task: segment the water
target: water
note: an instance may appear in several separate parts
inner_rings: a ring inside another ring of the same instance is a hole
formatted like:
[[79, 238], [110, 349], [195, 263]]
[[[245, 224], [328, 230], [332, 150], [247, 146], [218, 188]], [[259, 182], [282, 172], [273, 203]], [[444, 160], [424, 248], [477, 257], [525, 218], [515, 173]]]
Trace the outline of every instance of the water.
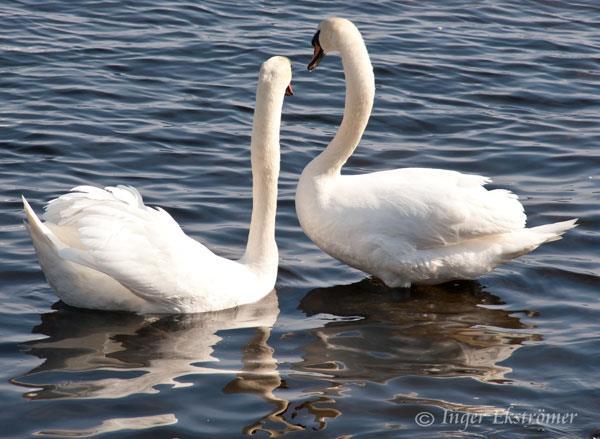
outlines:
[[[590, 437], [600, 430], [599, 256], [600, 80], [600, 8], [596, 1], [456, 2], [322, 2], [250, 2], [239, 8], [227, 2], [60, 2], [8, 1], [0, 5], [0, 184], [0, 303], [0, 424], [5, 438], [36, 434], [120, 437], [224, 437], [254, 435], [393, 437], [403, 436]], [[347, 166], [348, 174], [408, 166], [438, 167], [492, 176], [495, 184], [520, 194], [532, 226], [580, 216], [581, 226], [559, 240], [476, 281], [390, 293], [319, 251], [301, 232], [294, 213], [293, 194], [300, 170], [331, 138], [342, 115], [344, 86], [339, 58], [326, 57], [317, 71], [309, 75], [310, 41], [319, 20], [334, 14], [354, 20], [365, 36], [377, 77], [376, 105], [364, 139]], [[146, 317], [75, 310], [59, 303], [40, 272], [24, 226], [19, 194], [25, 194], [39, 213], [44, 202], [80, 184], [137, 186], [149, 204], [164, 206], [190, 234], [227, 258], [241, 255], [250, 214], [249, 136], [258, 66], [273, 54], [285, 54], [293, 60], [295, 96], [285, 101], [282, 134], [282, 165], [277, 233], [281, 256], [277, 292], [257, 305], [210, 315]], [[506, 413], [574, 413], [572, 421], [542, 425], [506, 418]], [[434, 415], [433, 425], [421, 428], [414, 419], [422, 411]]]

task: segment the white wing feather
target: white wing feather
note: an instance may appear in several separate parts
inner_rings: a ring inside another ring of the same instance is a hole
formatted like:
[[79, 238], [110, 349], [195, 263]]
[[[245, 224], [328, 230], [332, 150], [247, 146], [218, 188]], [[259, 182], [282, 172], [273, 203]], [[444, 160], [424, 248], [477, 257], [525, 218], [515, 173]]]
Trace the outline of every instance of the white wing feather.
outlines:
[[[213, 300], [209, 293], [219, 292], [219, 277], [224, 269], [234, 271], [239, 270], [239, 264], [217, 256], [200, 243], [188, 237], [173, 218], [164, 210], [145, 206], [141, 196], [134, 188], [125, 186], [109, 187], [105, 190], [88, 186], [81, 186], [47, 204], [45, 220], [52, 225], [75, 227], [81, 246], [77, 247], [71, 246], [60, 249], [59, 255], [67, 260], [87, 266], [110, 276], [144, 299], [156, 303], [179, 303], [184, 306], [191, 300]], [[204, 286], [212, 291], [200, 291]]]
[[[480, 176], [463, 174], [453, 171], [418, 168], [406, 168], [368, 174], [340, 177], [339, 183], [331, 193], [336, 195], [333, 203], [346, 218], [352, 218], [355, 227], [392, 239], [399, 239], [420, 249], [424, 249], [451, 244], [483, 236], [507, 232], [523, 228], [526, 220], [524, 210], [516, 195], [506, 190], [497, 189], [489, 191], [483, 187], [490, 179]], [[356, 218], [365, 218], [364, 224], [357, 224]]]

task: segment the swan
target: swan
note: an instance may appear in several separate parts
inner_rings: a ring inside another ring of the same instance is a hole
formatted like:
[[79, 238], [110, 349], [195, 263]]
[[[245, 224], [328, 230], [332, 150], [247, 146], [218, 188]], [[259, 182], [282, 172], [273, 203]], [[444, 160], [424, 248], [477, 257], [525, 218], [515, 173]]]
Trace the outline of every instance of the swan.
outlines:
[[222, 310], [257, 301], [274, 289], [278, 266], [278, 250], [275, 240], [275, 223], [280, 154], [279, 147], [279, 133], [284, 94], [291, 94], [291, 64], [287, 58], [276, 56], [263, 63], [259, 74], [251, 142], [251, 151], [253, 206], [246, 250], [242, 257], [235, 261], [216, 255], [203, 245], [185, 234], [175, 220], [163, 209], [146, 206], [137, 190], [127, 186], [105, 187], [79, 186], [46, 204], [43, 223], [35, 214], [26, 199], [22, 196], [29, 232], [43, 272], [59, 298], [69, 305], [82, 308], [128, 311], [138, 313], [192, 313]]
[[313, 71], [327, 53], [340, 52], [346, 83], [346, 96], [343, 120], [334, 138], [324, 150], [305, 167], [299, 179], [295, 200], [298, 219], [306, 235], [323, 251], [349, 265], [374, 276], [390, 287], [409, 287], [413, 284], [436, 284], [458, 279], [475, 279], [503, 263], [533, 250], [543, 243], [556, 240], [566, 231], [576, 226], [576, 219], [525, 229], [526, 216], [517, 196], [504, 189], [488, 190], [483, 186], [492, 180], [485, 177], [441, 169], [407, 168], [357, 175], [341, 175], [341, 169], [358, 144], [368, 122], [374, 98], [374, 76], [367, 49], [359, 31], [352, 22], [341, 18], [330, 18], [321, 22], [312, 41], [314, 55], [307, 68]]

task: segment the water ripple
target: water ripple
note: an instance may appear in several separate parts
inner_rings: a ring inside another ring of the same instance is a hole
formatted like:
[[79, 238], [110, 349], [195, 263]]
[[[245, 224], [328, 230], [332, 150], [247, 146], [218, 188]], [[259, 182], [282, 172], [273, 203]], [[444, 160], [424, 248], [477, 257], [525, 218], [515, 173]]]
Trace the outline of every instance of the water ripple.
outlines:
[[[598, 314], [600, 200], [600, 94], [600, 7], [594, 1], [404, 2], [250, 2], [239, 8], [222, 1], [15, 1], [0, 5], [0, 182], [0, 268], [2, 396], [0, 421], [7, 436], [58, 435], [167, 436], [171, 437], [256, 435], [271, 436], [302, 431], [325, 437], [352, 435], [395, 437], [401, 432], [415, 436], [590, 436], [597, 432]], [[495, 186], [518, 192], [534, 225], [580, 216], [582, 224], [565, 238], [475, 281], [389, 294], [357, 272], [323, 254], [301, 233], [292, 201], [299, 172], [331, 139], [342, 116], [344, 84], [339, 58], [329, 55], [312, 75], [305, 71], [317, 22], [332, 14], [353, 19], [364, 34], [376, 75], [376, 101], [365, 137], [348, 164], [347, 173], [368, 172], [404, 166], [438, 167], [491, 176]], [[282, 158], [277, 236], [281, 257], [276, 302], [244, 312], [198, 317], [132, 316], [74, 310], [57, 303], [41, 273], [22, 222], [20, 195], [25, 194], [38, 212], [46, 201], [79, 184], [138, 186], [148, 203], [165, 207], [191, 235], [226, 257], [240, 257], [251, 209], [249, 138], [258, 65], [274, 53], [289, 56], [293, 62], [295, 96], [285, 102], [281, 136]], [[510, 408], [578, 413], [575, 423], [567, 425], [494, 425], [489, 417], [467, 429], [438, 423], [427, 429], [415, 425], [415, 415], [426, 410], [439, 417], [444, 410], [475, 414]]]

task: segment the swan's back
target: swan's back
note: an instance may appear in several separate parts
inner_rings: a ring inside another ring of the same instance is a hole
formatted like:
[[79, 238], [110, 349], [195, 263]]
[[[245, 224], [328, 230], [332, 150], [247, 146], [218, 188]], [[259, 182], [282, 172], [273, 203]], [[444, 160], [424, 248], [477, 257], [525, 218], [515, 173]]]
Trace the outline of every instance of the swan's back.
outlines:
[[[342, 176], [312, 186], [309, 178], [299, 184], [297, 204], [302, 223], [308, 222], [312, 230], [319, 228], [320, 223], [337, 230], [344, 229], [343, 234], [351, 233], [365, 235], [374, 234], [392, 239], [401, 239], [418, 249], [425, 249], [443, 245], [448, 245], [483, 236], [514, 231], [524, 227], [526, 219], [523, 208], [517, 196], [506, 190], [487, 190], [483, 185], [491, 180], [480, 176], [463, 174], [453, 171], [422, 168], [407, 168], [359, 175]], [[322, 230], [328, 235], [332, 230]]]
[[466, 240], [520, 229], [525, 226], [526, 216], [517, 196], [509, 191], [500, 189], [489, 191], [483, 186], [491, 180], [482, 176], [463, 174], [453, 171], [423, 168], [407, 168], [344, 178], [342, 184], [362, 198], [376, 198], [378, 206], [373, 213], [378, 222], [389, 236], [397, 236], [400, 226], [404, 236], [417, 248], [421, 249], [453, 244]]

